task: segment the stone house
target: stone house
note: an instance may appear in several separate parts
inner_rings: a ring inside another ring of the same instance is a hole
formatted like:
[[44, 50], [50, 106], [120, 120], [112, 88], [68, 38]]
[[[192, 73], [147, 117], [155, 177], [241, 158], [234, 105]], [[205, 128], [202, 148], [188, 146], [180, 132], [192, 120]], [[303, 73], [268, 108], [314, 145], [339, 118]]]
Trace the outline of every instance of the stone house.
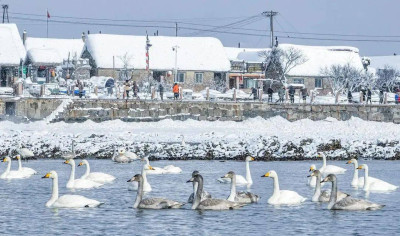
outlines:
[[[325, 46], [308, 46], [288, 44], [282, 44], [278, 46], [285, 50], [290, 48], [294, 48], [301, 51], [306, 61], [302, 64], [297, 66], [290, 70], [286, 76], [287, 80], [287, 84], [291, 84], [299, 87], [304, 85], [309, 90], [318, 89], [321, 94], [326, 94], [332, 91], [327, 77], [326, 79], [322, 73], [323, 68], [328, 68], [333, 65], [344, 65], [349, 63], [354, 67], [361, 70], [364, 68], [357, 48], [342, 46], [331, 47]], [[266, 71], [265, 59], [262, 55], [263, 51], [272, 50], [268, 48], [264, 49], [232, 48], [226, 48], [226, 53], [231, 62], [230, 87], [233, 87], [245, 89], [250, 88], [256, 85], [257, 80], [270, 79], [265, 77], [265, 69]]]
[[171, 85], [175, 82], [179, 83], [183, 88], [198, 91], [221, 84], [223, 88], [226, 88], [227, 82], [227, 76], [230, 69], [230, 63], [224, 52], [224, 48], [221, 42], [217, 38], [203, 37], [178, 37], [156, 36], [148, 37], [150, 45], [149, 50], [149, 70], [146, 70], [146, 50], [147, 40], [146, 36], [117, 35], [103, 34], [90, 34], [87, 38], [84, 51], [81, 56], [88, 59], [92, 68], [91, 72], [91, 76], [106, 76], [115, 78], [121, 81], [128, 79], [141, 83], [147, 81], [152, 78], [157, 82], [162, 82], [167, 85]]
[[21, 72], [19, 69], [26, 55], [26, 52], [24, 47], [19, 33], [16, 24], [0, 24], [0, 87], [13, 87], [14, 83], [18, 78]]
[[[88, 61], [80, 58], [84, 45], [84, 39], [66, 39], [44, 38], [39, 38], [27, 37], [24, 30], [23, 40], [27, 53], [25, 64], [28, 67], [27, 72], [28, 76], [31, 77], [33, 82], [43, 82], [50, 83], [55, 82], [56, 73], [57, 69], [62, 69], [62, 74], [58, 75], [64, 78], [72, 78], [76, 72], [79, 76], [86, 73], [86, 79], [89, 79], [89, 68]], [[83, 69], [86, 64], [86, 71]], [[78, 71], [75, 70], [79, 67]]]

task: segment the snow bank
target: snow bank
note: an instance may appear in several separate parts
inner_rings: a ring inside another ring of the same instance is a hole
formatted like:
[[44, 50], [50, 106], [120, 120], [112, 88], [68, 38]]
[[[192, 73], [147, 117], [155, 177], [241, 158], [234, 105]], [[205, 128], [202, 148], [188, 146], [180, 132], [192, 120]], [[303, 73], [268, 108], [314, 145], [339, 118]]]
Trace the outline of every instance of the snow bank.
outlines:
[[[62, 122], [49, 124], [41, 121], [25, 124], [17, 124], [7, 121], [0, 122], [0, 154], [6, 155], [9, 149], [16, 146], [20, 142], [34, 151], [38, 156], [50, 158], [60, 157], [61, 153], [70, 149], [72, 138], [76, 136], [78, 157], [111, 158], [113, 146], [123, 146], [142, 155], [147, 155], [160, 159], [168, 158], [179, 159], [219, 159], [240, 158], [244, 155], [249, 154], [255, 155], [261, 159], [270, 160], [283, 158], [300, 159], [315, 157], [317, 150], [329, 151], [331, 157], [346, 158], [350, 156], [380, 158], [400, 158], [400, 125], [366, 121], [356, 118], [345, 121], [341, 121], [331, 118], [320, 121], [314, 121], [306, 119], [294, 122], [290, 122], [280, 117], [275, 117], [270, 119], [254, 118], [242, 122], [218, 121], [213, 122], [188, 120], [182, 121], [163, 120], [158, 122], [128, 123], [118, 120], [97, 123], [90, 121], [79, 123], [66, 123]], [[182, 135], [186, 144], [182, 145]]]

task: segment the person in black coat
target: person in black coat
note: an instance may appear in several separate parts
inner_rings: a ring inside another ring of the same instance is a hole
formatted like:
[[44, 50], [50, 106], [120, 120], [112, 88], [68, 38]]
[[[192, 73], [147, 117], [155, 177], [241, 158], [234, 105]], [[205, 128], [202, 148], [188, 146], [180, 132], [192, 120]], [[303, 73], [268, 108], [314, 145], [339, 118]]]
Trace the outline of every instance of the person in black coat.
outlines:
[[294, 103], [294, 98], [295, 90], [293, 86], [290, 86], [289, 88], [289, 92], [290, 102], [293, 103]]
[[256, 100], [257, 98], [257, 91], [256, 87], [253, 87], [251, 91], [252, 91], [253, 96], [253, 100]]
[[163, 94], [164, 88], [161, 82], [159, 85], [159, 91], [161, 100], [163, 101]]
[[367, 103], [366, 101], [367, 105], [369, 100], [370, 104], [372, 104], [371, 97], [372, 97], [372, 93], [370, 89], [368, 87], [367, 92]]
[[352, 91], [348, 90], [347, 99], [348, 97], [348, 103], [352, 103], [352, 101], [353, 97], [351, 92]]
[[274, 92], [272, 88], [270, 86], [267, 91], [268, 97], [268, 102], [271, 102], [272, 104], [272, 100], [273, 92]]

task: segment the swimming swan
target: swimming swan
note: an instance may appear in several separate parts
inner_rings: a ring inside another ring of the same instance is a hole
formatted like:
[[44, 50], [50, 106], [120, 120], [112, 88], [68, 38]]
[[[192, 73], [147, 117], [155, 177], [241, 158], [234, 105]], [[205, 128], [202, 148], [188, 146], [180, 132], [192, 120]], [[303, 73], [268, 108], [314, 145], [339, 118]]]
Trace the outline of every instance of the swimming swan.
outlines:
[[273, 178], [274, 182], [274, 188], [273, 195], [268, 199], [268, 203], [274, 205], [290, 205], [299, 204], [305, 201], [307, 199], [301, 196], [296, 192], [288, 190], [280, 190], [278, 176], [276, 172], [272, 170], [268, 172], [264, 175], [260, 177], [268, 177]]
[[[182, 172], [182, 169], [173, 165], [168, 165], [163, 168], [151, 166], [153, 167], [153, 171], [147, 173], [150, 174], [178, 174]], [[147, 165], [150, 165], [148, 157], [147, 156], [142, 158], [142, 161], [145, 161]]]
[[69, 159], [64, 162], [64, 164], [67, 164], [71, 166], [71, 168], [70, 177], [67, 183], [66, 187], [70, 189], [87, 189], [100, 187], [102, 184], [89, 180], [85, 179], [75, 179], [75, 162], [73, 159]]
[[364, 183], [363, 190], [366, 191], [393, 191], [397, 189], [399, 187], [394, 185], [379, 179], [375, 178], [376, 179], [372, 182], [370, 182], [369, 171], [368, 165], [367, 164], [363, 164], [357, 167], [358, 170], [364, 169], [365, 170], [364, 175]]
[[21, 179], [28, 178], [32, 175], [31, 174], [27, 174], [23, 172], [19, 171], [11, 171], [11, 159], [10, 157], [6, 157], [2, 160], [3, 163], [8, 162], [8, 164], [6, 170], [0, 175], [0, 179]]
[[21, 156], [25, 158], [34, 157], [34, 153], [30, 150], [27, 148], [22, 148], [22, 147], [21, 143], [18, 143], [18, 149], [16, 149], [16, 150]]
[[144, 191], [143, 187], [143, 182], [144, 180], [141, 174], [137, 174], [127, 182], [134, 182], [132, 181], [138, 182], [139, 189], [136, 198], [133, 208], [148, 209], [163, 209], [178, 208], [182, 207], [185, 203], [182, 203], [170, 200], [163, 198], [151, 198], [143, 199], [143, 195]]
[[227, 199], [228, 201], [244, 203], [254, 203], [258, 202], [259, 198], [259, 196], [250, 192], [237, 192], [236, 189], [236, 174], [232, 171], [230, 171], [222, 177], [220, 178], [230, 178], [231, 180], [231, 188], [229, 197]]
[[[317, 178], [315, 176], [311, 175], [309, 176], [312, 176], [308, 178], [308, 184], [310, 187], [314, 187], [315, 188], [317, 181]], [[309, 169], [309, 172], [314, 172], [312, 171], [316, 170], [316, 165], [314, 164], [312, 164]], [[323, 179], [319, 179], [318, 181], [320, 182]], [[326, 183], [322, 183], [321, 186], [322, 186]]]
[[339, 201], [337, 201], [337, 179], [335, 175], [330, 173], [327, 177], [322, 180], [322, 182], [332, 182], [332, 187], [330, 199], [328, 206], [328, 209], [333, 210], [377, 210], [383, 208], [385, 205], [378, 204], [370, 202], [365, 200], [353, 198], [350, 196], [346, 197]]
[[[353, 164], [354, 168], [353, 178], [351, 184], [352, 187], [358, 188], [358, 187], [362, 188], [364, 185], [364, 177], [357, 177], [359, 176], [358, 173], [359, 170], [357, 169], [359, 165], [358, 166], [358, 161], [355, 159], [351, 159], [345, 164]], [[377, 180], [376, 178], [369, 176], [369, 182], [371, 183]]]
[[135, 153], [128, 151], [127, 152], [124, 148], [120, 148], [118, 151], [118, 153], [116, 153], [116, 149], [114, 145], [114, 154], [112, 160], [119, 163], [128, 163], [134, 161], [134, 160], [138, 160], [139, 158]]
[[[193, 203], [194, 197], [196, 193], [198, 188], [198, 184], [197, 182], [193, 182], [193, 193], [189, 196], [188, 203]], [[202, 194], [201, 195], [201, 201], [206, 199], [208, 198], [212, 198], [211, 194], [210, 194], [207, 192], [203, 190]], [[193, 171], [192, 173], [192, 177], [194, 177], [196, 175], [200, 174], [199, 171]]]
[[[311, 173], [311, 177], [315, 177], [318, 181], [317, 181], [314, 194], [312, 198], [312, 201], [315, 202], [329, 202], [331, 192], [326, 190], [325, 190], [321, 192], [321, 174], [319, 170], [315, 170]], [[351, 195], [341, 192], [342, 191], [338, 191], [337, 194], [337, 200], [340, 200]]]
[[323, 164], [321, 168], [319, 170], [323, 175], [334, 174], [344, 174], [346, 170], [346, 169], [333, 165], [327, 165], [326, 162], [326, 157], [324, 153], [320, 152], [318, 153], [318, 157], [323, 158]]
[[16, 155], [16, 158], [18, 161], [19, 166], [18, 171], [22, 172], [28, 175], [33, 175], [38, 173], [34, 170], [34, 169], [26, 167], [22, 167], [21, 155], [20, 157], [20, 155]]
[[85, 174], [79, 179], [87, 179], [102, 184], [109, 183], [115, 180], [115, 177], [111, 175], [105, 173], [99, 172], [90, 172], [90, 166], [88, 161], [87, 160], [83, 160], [77, 165], [80, 166], [86, 165], [86, 170]]
[[186, 182], [194, 182], [198, 184], [198, 188], [196, 192], [195, 198], [193, 203], [191, 209], [206, 210], [227, 210], [236, 209], [241, 207], [245, 205], [246, 204], [236, 202], [232, 202], [224, 199], [216, 199], [210, 198], [203, 200], [201, 200], [201, 196], [203, 191], [203, 177], [199, 174], [197, 174], [189, 180]]
[[[240, 175], [236, 175], [237, 186], [238, 185], [249, 185], [253, 184], [252, 178], [251, 175], [249, 162], [256, 160], [253, 157], [249, 156], [247, 156], [245, 160], [246, 166], [246, 178]], [[218, 178], [220, 179], [216, 179], [221, 183], [230, 183], [232, 179], [228, 178]]]
[[58, 185], [58, 176], [56, 171], [51, 171], [44, 176], [41, 178], [49, 178], [53, 179], [52, 190], [52, 195], [50, 199], [46, 204], [46, 207], [53, 208], [76, 208], [93, 207], [97, 207], [104, 203], [102, 203], [96, 200], [91, 199], [78, 195], [64, 195], [60, 197], [59, 198]]
[[[142, 168], [141, 175], [143, 179], [143, 190], [144, 192], [148, 192], [152, 191], [152, 187], [151, 186], [147, 180], [147, 175], [149, 172], [154, 170], [155, 169], [151, 166], [147, 164], [144, 164]], [[129, 190], [135, 190], [135, 191], [139, 189], [139, 186], [137, 181], [131, 181], [132, 184], [130, 188], [129, 186]]]

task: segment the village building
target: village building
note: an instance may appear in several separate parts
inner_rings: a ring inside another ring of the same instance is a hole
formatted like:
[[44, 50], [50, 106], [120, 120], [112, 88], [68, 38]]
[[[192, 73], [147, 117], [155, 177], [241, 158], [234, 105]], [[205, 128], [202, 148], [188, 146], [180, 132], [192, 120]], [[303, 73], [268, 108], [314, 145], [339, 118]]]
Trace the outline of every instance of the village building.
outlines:
[[230, 67], [230, 63], [224, 51], [224, 47], [218, 39], [209, 37], [178, 37], [156, 36], [148, 37], [149, 41], [148, 70], [146, 70], [147, 64], [146, 48], [147, 42], [146, 36], [115, 35], [103, 34], [90, 34], [87, 38], [84, 51], [81, 57], [88, 58], [92, 68], [91, 72], [91, 76], [104, 76], [116, 78], [120, 80], [131, 79], [139, 84], [153, 77], [155, 81], [164, 83], [170, 85], [175, 82], [180, 84], [183, 88], [198, 91], [204, 90], [207, 86], [211, 88], [221, 86], [224, 90], [227, 86], [227, 78]]
[[87, 60], [81, 59], [80, 56], [83, 50], [84, 44], [84, 39], [67, 39], [45, 38], [41, 38], [27, 37], [24, 30], [23, 37], [23, 42], [27, 52], [27, 56], [24, 64], [27, 66], [27, 76], [30, 77], [33, 82], [42, 83], [54, 83], [57, 76], [68, 79], [70, 78], [74, 79], [75, 77], [89, 79], [90, 68]]
[[21, 39], [17, 26], [14, 24], [0, 24], [0, 87], [12, 87], [17, 80], [21, 71], [20, 69], [23, 61], [26, 55], [26, 52]]
[[[323, 69], [331, 67], [333, 65], [344, 65], [348, 64], [360, 70], [364, 69], [359, 53], [358, 49], [353, 47], [337, 46], [308, 46], [288, 44], [280, 44], [279, 47], [284, 50], [291, 48], [299, 50], [303, 55], [305, 62], [295, 67], [286, 74], [286, 83], [298, 86], [304, 85], [309, 90], [318, 89], [321, 94], [326, 94], [332, 91], [330, 87], [328, 79], [322, 73]], [[258, 85], [257, 80], [264, 81], [270, 79], [265, 77], [267, 66], [264, 52], [271, 48], [262, 49], [240, 48], [236, 49], [230, 48], [225, 48], [228, 57], [231, 63], [231, 70], [229, 82], [230, 87], [247, 89]]]

